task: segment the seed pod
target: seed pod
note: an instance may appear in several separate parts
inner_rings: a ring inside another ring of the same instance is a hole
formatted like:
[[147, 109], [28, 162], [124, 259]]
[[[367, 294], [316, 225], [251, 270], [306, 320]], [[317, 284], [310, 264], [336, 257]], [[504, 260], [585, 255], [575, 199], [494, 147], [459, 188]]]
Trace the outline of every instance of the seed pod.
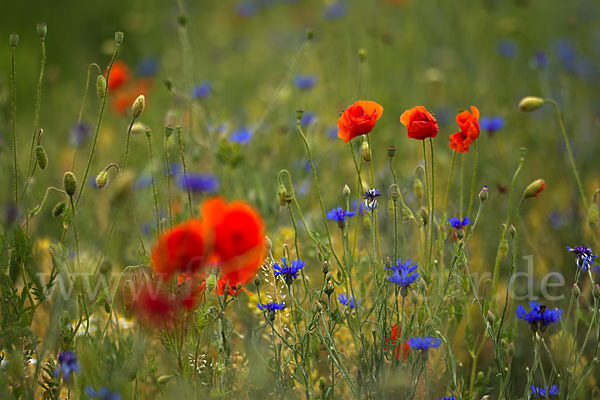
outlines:
[[598, 206], [596, 203], [592, 203], [589, 207], [588, 212], [588, 225], [592, 230], [596, 228], [598, 226], [599, 218], [599, 213]]
[[45, 23], [39, 23], [37, 26], [37, 32], [41, 39], [43, 39], [46, 37], [47, 31], [47, 27]]
[[174, 130], [174, 127], [172, 125], [169, 125], [165, 126], [165, 137], [168, 138], [171, 136]]
[[105, 187], [108, 182], [108, 171], [105, 169], [100, 172], [96, 177], [95, 182], [98, 189], [103, 189], [101, 188]]
[[508, 242], [506, 239], [502, 239], [499, 245], [498, 254], [499, 254], [499, 258], [500, 260], [504, 260], [506, 258], [508, 251], [508, 246], [509, 248]]
[[297, 108], [296, 111], [296, 119], [299, 120], [303, 117], [304, 113], [304, 109], [302, 108]]
[[361, 145], [361, 153], [362, 157], [365, 162], [370, 162], [371, 160], [371, 154], [368, 142], [364, 141], [363, 141]]
[[63, 214], [64, 210], [65, 210], [66, 204], [63, 200], [62, 202], [57, 203], [52, 210], [52, 215], [53, 217], [57, 217]]
[[544, 103], [544, 99], [537, 97], [531, 96], [527, 96], [520, 101], [519, 105], [519, 109], [524, 112], [531, 112], [536, 110], [541, 107]]
[[119, 45], [122, 43], [124, 37], [124, 33], [121, 31], [117, 31], [116, 33], [115, 31], [115, 36], [114, 36], [116, 44]]
[[391, 145], [387, 147], [387, 153], [389, 158], [393, 158], [395, 155], [396, 151], [396, 147], [392, 145]]
[[17, 46], [19, 39], [19, 38], [18, 34], [14, 33], [11, 33], [9, 37], [9, 42], [11, 47], [14, 48]]
[[47, 167], [48, 163], [48, 159], [47, 154], [43, 146], [41, 145], [37, 145], [36, 150], [36, 155], [37, 163], [40, 168], [40, 169], [44, 169]]
[[67, 194], [72, 197], [75, 193], [77, 189], [77, 182], [74, 173], [69, 171], [64, 173], [63, 179], [63, 183], [64, 189]]
[[132, 115], [134, 119], [136, 119], [140, 117], [144, 110], [145, 106], [145, 96], [143, 95], [139, 95], [134, 102], [132, 106]]

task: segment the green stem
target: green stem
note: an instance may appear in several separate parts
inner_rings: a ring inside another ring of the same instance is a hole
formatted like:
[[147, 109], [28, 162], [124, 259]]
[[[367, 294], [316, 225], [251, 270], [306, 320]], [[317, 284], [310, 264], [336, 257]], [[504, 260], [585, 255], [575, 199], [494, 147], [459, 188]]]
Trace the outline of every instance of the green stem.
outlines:
[[184, 153], [183, 144], [182, 134], [180, 126], [176, 127], [180, 155], [182, 163], [184, 182], [186, 182], [186, 189], [187, 193], [190, 216], [193, 218], [194, 214], [192, 206], [191, 194], [190, 189], [188, 184], [187, 186], [187, 167]]
[[474, 144], [474, 164], [472, 178], [470, 194], [469, 205], [467, 213], [468, 217], [471, 213], [473, 202], [477, 174], [478, 160], [478, 154], [477, 141], [475, 141]]
[[41, 66], [38, 81], [36, 95], [36, 101], [34, 115], [34, 122], [30, 153], [28, 165], [28, 169], [26, 178], [29, 182], [32, 173], [31, 169], [33, 168], [34, 160], [34, 156], [35, 142], [38, 130], [39, 115], [39, 111], [41, 102], [41, 92], [45, 67], [46, 57], [45, 38], [41, 36]]
[[17, 151], [16, 119], [16, 73], [15, 66], [16, 50], [15, 46], [11, 46], [11, 113], [11, 117], [13, 137], [13, 152], [14, 174], [14, 186], [15, 205], [18, 205], [18, 174]]
[[150, 165], [151, 175], [152, 186], [155, 212], [157, 233], [160, 235], [160, 223], [159, 210], [155, 183], [153, 163], [153, 159], [152, 144], [151, 135], [147, 135], [149, 150]]

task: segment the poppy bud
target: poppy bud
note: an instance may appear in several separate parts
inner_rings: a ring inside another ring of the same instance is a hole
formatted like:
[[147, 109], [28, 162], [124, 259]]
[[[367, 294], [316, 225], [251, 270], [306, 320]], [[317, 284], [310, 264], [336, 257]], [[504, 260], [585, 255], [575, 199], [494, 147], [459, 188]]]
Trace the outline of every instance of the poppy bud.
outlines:
[[304, 109], [302, 108], [297, 108], [296, 111], [296, 119], [299, 121], [303, 117], [304, 113]]
[[151, 137], [151, 130], [150, 128], [146, 128], [144, 132], [147, 138], [150, 139]]
[[105, 187], [108, 182], [108, 172], [105, 168], [105, 170], [103, 170], [97, 175], [95, 180], [96, 186], [99, 189], [103, 189], [101, 188]]
[[103, 99], [106, 91], [107, 82], [105, 77], [102, 75], [98, 75], [97, 78], [96, 84], [96, 88], [97, 94], [100, 99]]
[[48, 159], [47, 154], [43, 146], [41, 145], [37, 145], [36, 150], [36, 157], [38, 166], [42, 169], [46, 168], [48, 164]]
[[69, 171], [64, 173], [63, 180], [63, 186], [65, 191], [68, 195], [72, 197], [75, 193], [77, 188], [77, 182], [74, 173]]
[[389, 158], [393, 158], [395, 155], [396, 151], [396, 147], [394, 146], [388, 146], [387, 149], [387, 153]]
[[545, 189], [545, 181], [542, 179], [538, 179], [534, 181], [524, 190], [523, 197], [525, 199], [533, 197], [537, 197], [540, 192]]
[[47, 27], [45, 23], [39, 23], [37, 26], [37, 32], [41, 39], [44, 39], [47, 33]]
[[414, 185], [414, 191], [416, 196], [419, 201], [423, 198], [423, 185], [420, 179], [419, 178], [415, 178]]
[[351, 190], [347, 184], [345, 184], [343, 188], [343, 194], [345, 197], [349, 197], [351, 193]]
[[145, 96], [143, 95], [139, 95], [134, 102], [132, 106], [132, 115], [134, 119], [136, 119], [140, 117], [144, 110], [145, 106]]
[[368, 142], [364, 141], [363, 140], [361, 147], [361, 153], [362, 157], [365, 162], [370, 162], [371, 160], [371, 154]]
[[362, 62], [366, 61], [367, 53], [366, 49], [362, 48], [358, 50], [358, 55], [361, 62], [362, 60]]
[[500, 242], [498, 251], [499, 257], [500, 260], [504, 260], [506, 258], [508, 251], [508, 242], [506, 239], [502, 239]]
[[19, 39], [19, 38], [18, 34], [14, 33], [11, 33], [9, 37], [9, 42], [11, 47], [14, 48], [17, 46]]
[[61, 215], [64, 211], [66, 204], [63, 200], [62, 202], [57, 203], [52, 210], [52, 215], [53, 217], [57, 217]]
[[428, 223], [428, 212], [426, 208], [425, 207], [421, 207], [419, 211], [419, 214], [422, 220], [424, 226], [425, 225]]
[[592, 230], [596, 228], [598, 224], [599, 220], [599, 212], [598, 207], [596, 203], [592, 203], [589, 207], [588, 212], [588, 225]]
[[522, 99], [519, 104], [519, 109], [524, 112], [531, 112], [536, 110], [541, 107], [544, 103], [544, 99], [537, 97], [531, 96], [527, 96]]
[[119, 45], [122, 43], [124, 37], [124, 33], [121, 31], [117, 31], [116, 33], [115, 31], [115, 36], [114, 36], [116, 44]]
[[160, 376], [157, 380], [157, 382], [159, 385], [163, 385], [169, 382], [173, 376], [171, 375], [162, 375], [164, 376]]
[[413, 304], [414, 304], [418, 303], [419, 299], [418, 293], [417, 292], [413, 290], [411, 293], [411, 300]]
[[211, 292], [216, 288], [217, 284], [217, 279], [215, 274], [210, 274], [206, 282], [206, 288], [208, 292]]
[[287, 198], [287, 191], [284, 185], [280, 184], [278, 189], [278, 193], [280, 204], [282, 207], [288, 204], [287, 201], [286, 196]]
[[488, 199], [488, 189], [487, 185], [483, 187], [479, 194], [479, 198], [482, 202]]

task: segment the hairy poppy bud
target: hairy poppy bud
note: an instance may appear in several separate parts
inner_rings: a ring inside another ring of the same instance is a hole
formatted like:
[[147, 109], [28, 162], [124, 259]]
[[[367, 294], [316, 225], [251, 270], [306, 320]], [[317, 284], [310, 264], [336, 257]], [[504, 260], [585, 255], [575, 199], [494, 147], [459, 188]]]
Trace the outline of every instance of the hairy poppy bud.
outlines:
[[531, 96], [527, 96], [522, 99], [519, 104], [519, 109], [524, 112], [531, 112], [536, 110], [541, 107], [544, 103], [544, 99], [537, 97]]
[[423, 186], [422, 182], [419, 178], [415, 178], [414, 183], [414, 191], [416, 196], [419, 201], [423, 198]]
[[296, 111], [296, 119], [299, 121], [303, 117], [304, 113], [304, 109], [302, 108], [297, 108]]
[[361, 145], [361, 153], [362, 157], [365, 162], [370, 162], [371, 160], [371, 155], [370, 148], [368, 142], [364, 141], [363, 141]]
[[106, 170], [102, 170], [96, 177], [95, 181], [97, 189], [101, 189], [105, 187], [108, 182], [108, 171]]
[[208, 292], [211, 292], [216, 288], [217, 284], [217, 279], [215, 274], [210, 274], [206, 282], [206, 288]]
[[395, 155], [396, 151], [396, 147], [394, 146], [388, 146], [387, 149], [387, 153], [389, 158], [393, 158]]
[[47, 154], [43, 146], [41, 145], [37, 145], [36, 150], [36, 157], [38, 166], [42, 169], [46, 168], [48, 164], [48, 159]]
[[172, 378], [174, 376], [170, 375], [164, 375], [162, 376], [161, 376], [157, 379], [157, 383], [160, 385], [164, 385], [169, 382]]
[[589, 207], [588, 212], [588, 225], [592, 230], [596, 228], [598, 224], [599, 220], [599, 212], [598, 207], [596, 203], [592, 203]]
[[282, 207], [287, 205], [288, 204], [287, 199], [287, 191], [284, 185], [282, 184], [280, 184], [278, 190], [278, 194], [280, 205]]
[[428, 223], [428, 212], [426, 208], [425, 207], [421, 207], [419, 211], [419, 214], [422, 220], [424, 226], [425, 225]]
[[500, 260], [504, 260], [506, 258], [508, 251], [508, 242], [506, 239], [502, 239], [500, 242], [498, 251], [499, 257]]
[[64, 173], [63, 180], [63, 186], [65, 191], [68, 195], [72, 197], [75, 193], [77, 189], [77, 182], [74, 173], [69, 171]]
[[14, 33], [11, 33], [9, 37], [9, 42], [11, 47], [14, 48], [17, 46], [19, 39], [19, 38], [18, 34]]
[[489, 191], [487, 185], [481, 189], [481, 190], [479, 194], [479, 198], [482, 202], [487, 200], [489, 195], [488, 194]]
[[44, 23], [39, 23], [37, 26], [37, 32], [40, 37], [40, 38], [44, 39], [47, 33], [47, 25]]
[[66, 204], [64, 201], [60, 201], [62, 202], [57, 203], [52, 210], [52, 215], [53, 217], [57, 217], [63, 214]]
[[100, 99], [103, 99], [105, 95], [107, 83], [106, 78], [102, 75], [98, 75], [97, 78], [96, 84], [96, 88], [97, 94]]
[[144, 110], [145, 106], [145, 96], [143, 95], [139, 95], [134, 102], [132, 106], [132, 115], [134, 119], [136, 119], [140, 117]]
[[537, 197], [540, 192], [545, 189], [545, 181], [542, 179], [538, 179], [534, 181], [524, 190], [523, 197], [525, 199], [533, 197]]
[[114, 36], [116, 44], [119, 45], [122, 43], [124, 37], [124, 33], [121, 31], [116, 31]]

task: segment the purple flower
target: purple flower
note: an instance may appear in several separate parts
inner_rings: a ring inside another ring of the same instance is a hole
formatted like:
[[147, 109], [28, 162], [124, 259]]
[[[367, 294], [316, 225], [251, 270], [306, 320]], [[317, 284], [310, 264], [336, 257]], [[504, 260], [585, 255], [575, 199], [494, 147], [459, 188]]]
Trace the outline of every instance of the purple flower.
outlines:
[[333, 140], [337, 139], [338, 137], [338, 127], [336, 126], [332, 126], [327, 129], [328, 137]]
[[297, 277], [298, 272], [305, 266], [305, 262], [298, 259], [293, 260], [290, 265], [283, 256], [281, 259], [282, 265], [275, 263], [273, 265], [274, 276], [281, 276], [289, 287]]
[[547, 55], [544, 51], [538, 50], [534, 55], [532, 62], [533, 67], [537, 69], [545, 69], [548, 65], [549, 63]]
[[433, 337], [412, 337], [414, 338], [409, 338], [407, 342], [410, 347], [416, 350], [420, 350], [425, 352], [431, 348], [438, 348], [441, 343], [441, 339]]
[[255, 3], [253, 2], [247, 1], [245, 2], [238, 3], [238, 4], [236, 8], [236, 12], [239, 16], [246, 17], [251, 17], [255, 15], [257, 11], [257, 7]]
[[593, 254], [591, 249], [587, 247], [583, 246], [578, 246], [574, 248], [567, 246], [567, 250], [576, 254], [576, 265], [581, 271], [585, 273], [595, 261], [594, 261], [597, 256]]
[[218, 190], [218, 186], [219, 186], [217, 178], [213, 175], [207, 174], [192, 174], [188, 173], [185, 175], [181, 174], [177, 180], [177, 184], [181, 189], [185, 190], [189, 190], [196, 193], [206, 192], [213, 193]]
[[306, 126], [313, 124], [316, 120], [317, 118], [316, 113], [312, 112], [305, 112], [302, 117], [300, 121], [301, 125]]
[[74, 124], [71, 128], [70, 133], [70, 143], [72, 147], [76, 148], [80, 148], [84, 146], [90, 136], [91, 132], [90, 128], [88, 124], [84, 122], [79, 122]]
[[84, 393], [90, 398], [94, 399], [109, 400], [120, 400], [121, 398], [117, 392], [111, 393], [109, 389], [104, 387], [98, 390], [99, 391], [94, 390], [93, 385], [87, 385], [84, 389]]
[[448, 220], [448, 221], [453, 228], [458, 229], [464, 229], [465, 226], [469, 225], [471, 221], [468, 217], [465, 217], [462, 221], [460, 218], [454, 217], [449, 219]]
[[248, 128], [242, 127], [231, 133], [229, 137], [230, 142], [242, 144], [245, 144], [249, 142], [252, 136], [252, 131]]
[[415, 272], [418, 266], [417, 264], [413, 264], [411, 260], [407, 259], [405, 263], [402, 263], [400, 259], [397, 259], [395, 264], [388, 268], [391, 272], [391, 275], [388, 276], [388, 280], [394, 283], [404, 289], [402, 295], [405, 296], [410, 285], [416, 281], [420, 274], [417, 272]]
[[329, 20], [339, 19], [347, 14], [348, 8], [347, 4], [343, 1], [339, 0], [325, 7], [324, 12], [324, 17]]
[[518, 50], [516, 43], [513, 41], [508, 39], [504, 39], [497, 42], [497, 51], [499, 55], [505, 58], [513, 58], [517, 56]]
[[344, 211], [342, 207], [338, 206], [330, 210], [326, 215], [327, 219], [335, 221], [339, 223], [341, 222], [345, 222], [346, 219], [351, 217], [355, 215], [356, 213], [357, 212], [345, 211]]
[[316, 85], [317, 81], [317, 77], [313, 75], [296, 75], [294, 78], [294, 83], [297, 88], [304, 90], [308, 90], [312, 88]]
[[265, 304], [259, 303], [257, 307], [261, 310], [274, 311], [278, 310], [282, 310], [286, 307], [285, 306], [284, 302], [279, 303], [275, 302], [270, 302]]
[[549, 395], [555, 396], [559, 394], [560, 392], [559, 388], [555, 385], [552, 385], [549, 389], [547, 385], [545, 388], [541, 387], [536, 387], [533, 385], [531, 385], [532, 394], [533, 398], [541, 397], [539, 398], [546, 398], [548, 394]]
[[212, 91], [212, 86], [210, 82], [206, 81], [205, 81], [191, 89], [193, 90], [192, 91], [191, 95], [193, 99], [205, 98], [209, 96], [211, 96], [210, 95]]
[[492, 117], [482, 117], [480, 121], [480, 126], [481, 128], [489, 133], [494, 133], [500, 130], [504, 127], [504, 120], [499, 116], [494, 116]]
[[159, 61], [155, 58], [147, 58], [142, 60], [138, 63], [136, 69], [139, 77], [150, 77], [155, 75], [158, 69], [159, 65]]
[[368, 189], [364, 194], [364, 204], [365, 208], [371, 211], [373, 211], [377, 208], [378, 204], [378, 202], [377, 198], [381, 195], [378, 189]]
[[342, 293], [337, 296], [338, 300], [342, 305], [346, 306], [351, 309], [354, 309], [358, 302], [354, 300], [353, 296], [350, 295], [350, 296], [345, 293]]
[[65, 351], [60, 354], [58, 358], [58, 362], [55, 370], [54, 371], [54, 376], [58, 378], [62, 372], [63, 380], [68, 380], [72, 373], [80, 373], [80, 365], [74, 353], [70, 351]]
[[556, 308], [552, 309], [548, 309], [545, 305], [540, 304], [536, 301], [530, 301], [529, 303], [531, 311], [527, 312], [520, 304], [516, 309], [516, 313], [519, 319], [522, 319], [529, 323], [532, 331], [536, 331], [539, 329], [542, 333], [546, 330], [548, 325], [561, 321], [562, 310]]

